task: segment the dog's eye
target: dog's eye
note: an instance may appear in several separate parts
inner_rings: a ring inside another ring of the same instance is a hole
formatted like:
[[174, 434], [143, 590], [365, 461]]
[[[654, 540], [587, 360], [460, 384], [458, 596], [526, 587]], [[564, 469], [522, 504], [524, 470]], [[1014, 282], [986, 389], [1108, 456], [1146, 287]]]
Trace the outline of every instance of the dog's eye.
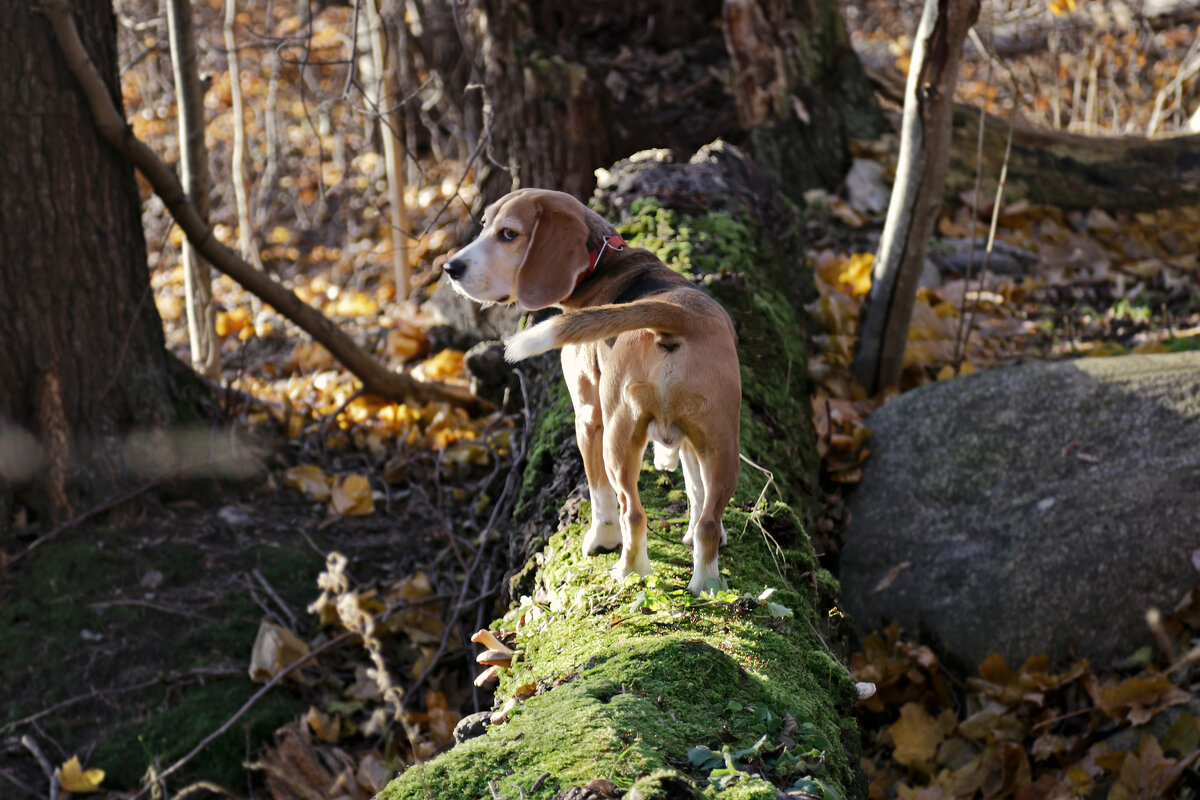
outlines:
[[519, 234], [511, 228], [505, 228], [500, 230], [498, 235], [501, 240], [506, 242], [510, 242], [516, 239]]

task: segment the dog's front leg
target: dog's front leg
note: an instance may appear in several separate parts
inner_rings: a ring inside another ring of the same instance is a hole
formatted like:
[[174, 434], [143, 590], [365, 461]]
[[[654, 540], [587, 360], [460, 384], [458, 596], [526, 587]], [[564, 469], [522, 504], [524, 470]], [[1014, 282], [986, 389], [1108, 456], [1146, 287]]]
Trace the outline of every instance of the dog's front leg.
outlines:
[[652, 570], [647, 548], [647, 518], [638, 493], [638, 478], [646, 442], [646, 428], [644, 423], [639, 425], [627, 409], [621, 409], [610, 418], [604, 434], [604, 456], [610, 480], [617, 494], [621, 509], [622, 552], [612, 571], [613, 578], [620, 582], [634, 572], [644, 576], [651, 574]]
[[619, 523], [619, 505], [617, 496], [609, 482], [604, 463], [603, 444], [603, 428], [600, 422], [600, 412], [598, 404], [590, 406], [576, 406], [576, 432], [577, 442], [584, 464], [588, 483], [591, 512], [591, 524], [583, 540], [582, 550], [585, 556], [591, 556], [603, 551], [612, 551], [621, 545], [622, 535]]
[[583, 461], [588, 484], [591, 513], [590, 527], [584, 537], [582, 548], [585, 557], [616, 549], [621, 545], [621, 531], [619, 525], [619, 506], [616, 494], [610, 485], [604, 462], [603, 443], [603, 420], [595, 372], [591, 365], [591, 355], [586, 347], [570, 346], [563, 349], [562, 358], [564, 373], [574, 409], [577, 445]]

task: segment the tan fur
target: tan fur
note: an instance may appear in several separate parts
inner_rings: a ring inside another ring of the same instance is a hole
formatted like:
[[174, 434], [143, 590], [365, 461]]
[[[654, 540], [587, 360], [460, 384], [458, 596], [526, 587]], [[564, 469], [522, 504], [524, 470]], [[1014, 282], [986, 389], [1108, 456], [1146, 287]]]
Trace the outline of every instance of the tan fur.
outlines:
[[582, 545], [586, 554], [622, 547], [613, 577], [650, 573], [646, 544], [646, 516], [636, 489], [644, 450], [649, 438], [656, 439], [655, 465], [672, 466], [682, 460], [691, 515], [684, 541], [693, 545], [693, 578], [688, 587], [698, 595], [712, 578], [719, 579], [716, 551], [725, 538], [720, 518], [736, 487], [739, 465], [740, 374], [733, 323], [720, 305], [644, 250], [607, 251], [594, 273], [588, 276], [588, 254], [616, 229], [568, 195], [544, 190], [524, 190], [505, 196], [486, 211], [484, 232], [446, 266], [457, 274], [455, 288], [477, 300], [500, 302], [517, 300], [530, 309], [560, 304], [565, 312], [509, 339], [509, 357], [521, 358], [561, 346], [563, 370], [575, 409], [577, 442], [585, 465], [592, 504], [592, 523]]

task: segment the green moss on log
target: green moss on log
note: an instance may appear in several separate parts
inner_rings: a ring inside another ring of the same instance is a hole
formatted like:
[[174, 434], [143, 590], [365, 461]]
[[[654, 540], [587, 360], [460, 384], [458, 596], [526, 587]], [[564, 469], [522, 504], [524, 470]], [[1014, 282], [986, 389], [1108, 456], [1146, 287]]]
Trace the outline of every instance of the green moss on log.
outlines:
[[[695, 600], [686, 589], [692, 566], [690, 549], [679, 543], [688, 521], [682, 476], [643, 469], [640, 492], [649, 518], [649, 547], [655, 574], [615, 584], [608, 575], [617, 555], [582, 556], [581, 541], [589, 520], [587, 507], [556, 531], [536, 557], [535, 587], [492, 627], [517, 630], [519, 655], [496, 691], [499, 704], [513, 699], [507, 721], [423, 765], [410, 768], [381, 793], [383, 798], [480, 798], [497, 796], [543, 798], [602, 777], [635, 798], [677, 797], [680, 781], [713, 798], [771, 798], [797, 780], [816, 795], [855, 797], [858, 736], [850, 711], [856, 695], [853, 681], [826, 644], [834, 638], [826, 611], [838, 591], [836, 581], [819, 566], [804, 527], [810, 518], [817, 463], [809, 418], [809, 388], [799, 313], [776, 281], [764, 278], [779, 262], [753, 221], [723, 212], [688, 217], [653, 202], [640, 202], [621, 232], [632, 245], [649, 247], [680, 271], [700, 282], [729, 309], [738, 325], [743, 377], [742, 452], [775, 477], [748, 465], [724, 521], [730, 538], [719, 563], [728, 590]], [[535, 492], [546, 471], [537, 459], [554, 457], [574, 429], [560, 395], [537, 430], [525, 491], [526, 502], [542, 502]], [[726, 750], [738, 771], [723, 775], [697, 748], [708, 748], [722, 764]], [[751, 773], [751, 763], [766, 767], [766, 780]], [[759, 744], [759, 755], [738, 754]], [[779, 745], [794, 742], [782, 756]]]

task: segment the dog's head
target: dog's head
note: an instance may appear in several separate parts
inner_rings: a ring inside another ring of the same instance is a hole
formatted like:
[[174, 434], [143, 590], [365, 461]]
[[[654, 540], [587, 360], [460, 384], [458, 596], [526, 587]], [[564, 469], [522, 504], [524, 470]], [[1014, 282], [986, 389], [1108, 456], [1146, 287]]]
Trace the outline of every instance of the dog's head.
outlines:
[[589, 265], [587, 208], [571, 195], [551, 190], [523, 189], [508, 194], [487, 208], [483, 221], [484, 227], [477, 239], [455, 254], [443, 269], [457, 291], [478, 302], [507, 304], [515, 301], [527, 309], [541, 309], [560, 302], [568, 297]]

